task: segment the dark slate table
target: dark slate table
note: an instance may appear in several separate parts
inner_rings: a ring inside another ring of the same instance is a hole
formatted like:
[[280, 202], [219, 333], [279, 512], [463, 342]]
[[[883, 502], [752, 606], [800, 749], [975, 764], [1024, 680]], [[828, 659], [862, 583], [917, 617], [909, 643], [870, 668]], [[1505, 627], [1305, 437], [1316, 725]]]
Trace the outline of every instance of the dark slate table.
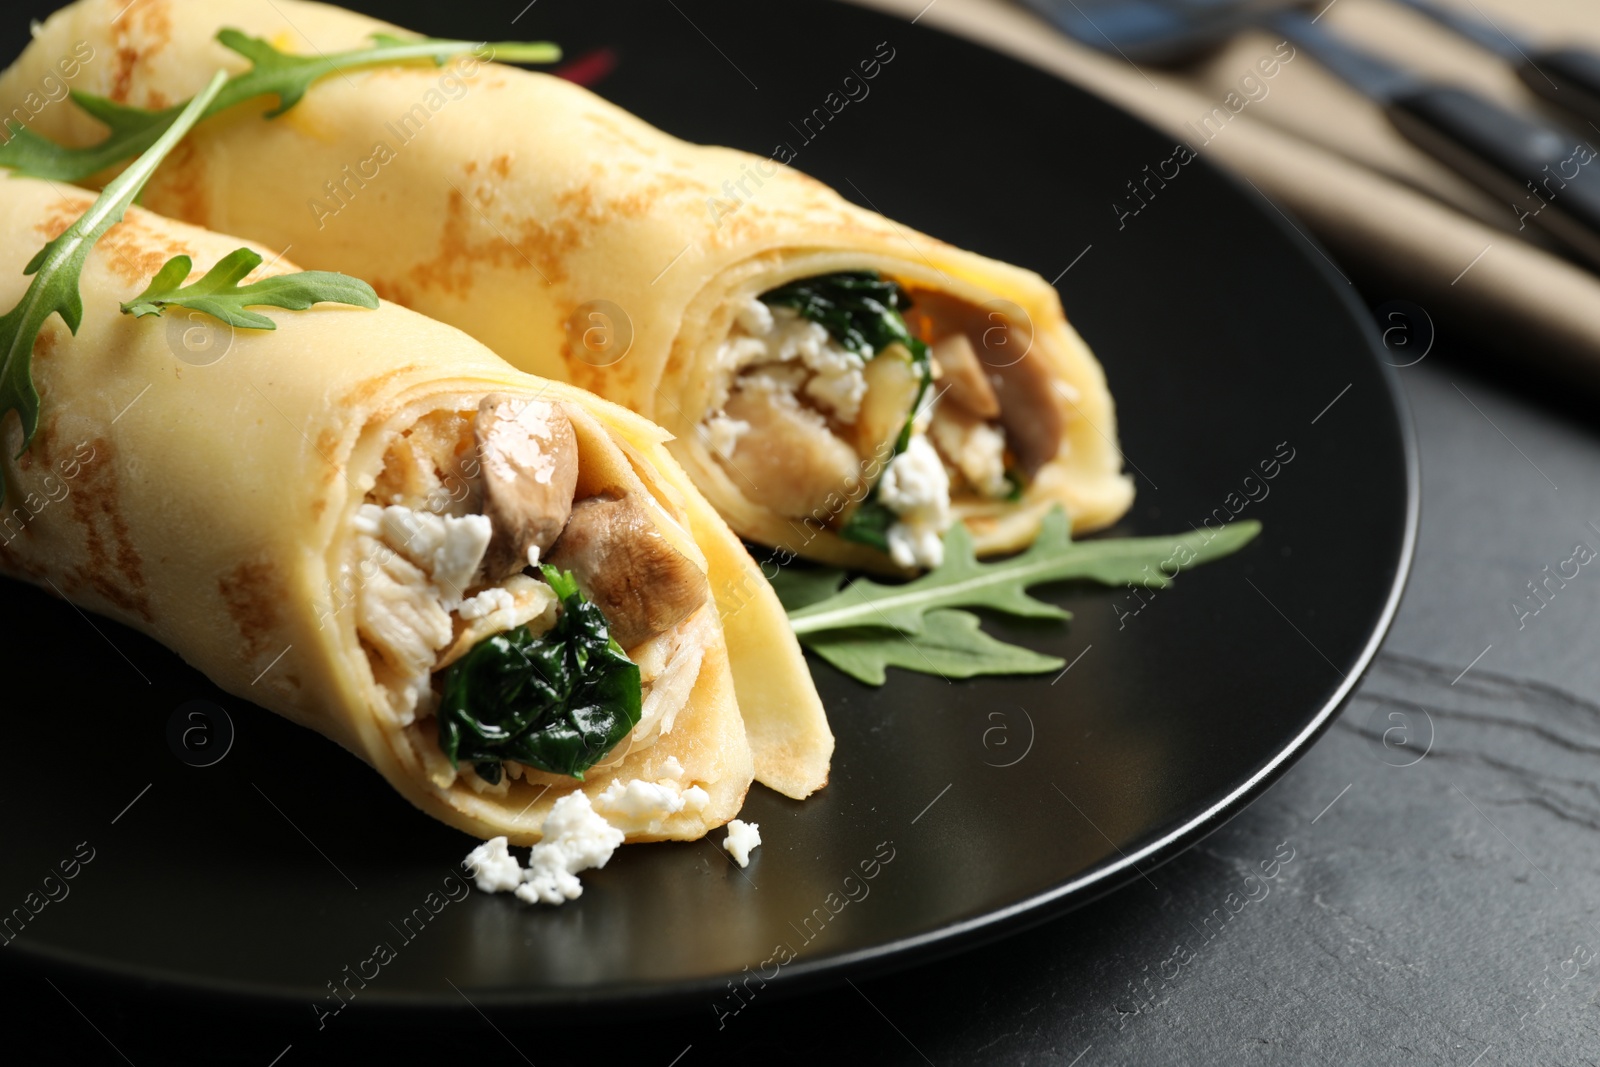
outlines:
[[32, 1039], [40, 1063], [194, 1062], [286, 1065], [390, 1051], [397, 1063], [436, 1057], [547, 1065], [610, 1062], [686, 1067], [719, 1062], [1106, 1065], [1333, 1062], [1442, 1064], [1593, 1063], [1600, 1057], [1600, 852], [1600, 565], [1566, 564], [1580, 544], [1600, 552], [1600, 435], [1587, 400], [1573, 388], [1503, 371], [1506, 360], [1443, 336], [1425, 361], [1400, 371], [1420, 437], [1423, 496], [1421, 538], [1408, 594], [1381, 656], [1332, 730], [1251, 808], [1190, 852], [1104, 900], [1016, 937], [918, 968], [784, 1000], [775, 989], [719, 1023], [712, 1010], [654, 1019], [620, 1018], [563, 1027], [465, 1010], [453, 1018], [359, 1014], [309, 1041], [304, 1009], [221, 1011], [149, 997], [140, 990], [36, 974], [0, 955], [0, 1010], [7, 1045]]

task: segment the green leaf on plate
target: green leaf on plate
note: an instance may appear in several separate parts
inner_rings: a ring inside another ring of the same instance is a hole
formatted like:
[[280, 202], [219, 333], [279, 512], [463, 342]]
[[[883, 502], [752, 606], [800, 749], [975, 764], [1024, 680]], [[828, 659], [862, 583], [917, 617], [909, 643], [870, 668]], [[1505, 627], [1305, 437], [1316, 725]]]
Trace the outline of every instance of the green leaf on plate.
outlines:
[[839, 569], [811, 566], [801, 563], [791, 563], [778, 569], [770, 582], [784, 609], [791, 613], [835, 595], [845, 578], [845, 572]]
[[1231, 554], [1248, 543], [1261, 531], [1258, 521], [1233, 523], [1214, 531], [1195, 531], [1181, 535], [1072, 542], [1066, 514], [1058, 507], [1046, 515], [1038, 538], [1027, 551], [996, 563], [981, 563], [975, 558], [971, 537], [963, 524], [954, 525], [945, 537], [945, 561], [931, 572], [901, 585], [885, 585], [866, 578], [858, 579], [838, 594], [790, 613], [795, 632], [801, 636], [854, 626], [887, 627], [910, 635], [921, 631], [927, 612], [948, 607], [979, 607], [1016, 617], [1066, 619], [1068, 613], [1027, 593], [1029, 587], [1042, 583], [1076, 579], [1116, 585], [1132, 582], [1155, 588], [1167, 588], [1176, 572]]
[[880, 628], [839, 629], [807, 638], [804, 645], [844, 673], [864, 683], [877, 686], [885, 683], [887, 666], [951, 678], [966, 678], [982, 675], [1037, 674], [1061, 669], [1066, 661], [995, 639], [981, 630], [977, 616], [963, 610], [941, 609], [926, 613], [918, 634], [902, 634]]
[[882, 685], [889, 666], [958, 679], [983, 674], [1036, 674], [1061, 667], [1064, 661], [1001, 641], [981, 631], [978, 617], [959, 608], [976, 607], [1019, 618], [1068, 620], [1071, 613], [1030, 595], [1029, 587], [1047, 582], [1086, 580], [1111, 585], [1132, 583], [1165, 589], [1179, 572], [1236, 552], [1260, 534], [1260, 523], [1251, 521], [1179, 535], [1072, 542], [1065, 512], [1058, 507], [1045, 516], [1038, 538], [1027, 551], [995, 563], [977, 561], [970, 533], [959, 523], [946, 534], [944, 563], [915, 580], [893, 586], [860, 577], [840, 591], [841, 571], [786, 568], [774, 582], [800, 643], [852, 677], [872, 685]]

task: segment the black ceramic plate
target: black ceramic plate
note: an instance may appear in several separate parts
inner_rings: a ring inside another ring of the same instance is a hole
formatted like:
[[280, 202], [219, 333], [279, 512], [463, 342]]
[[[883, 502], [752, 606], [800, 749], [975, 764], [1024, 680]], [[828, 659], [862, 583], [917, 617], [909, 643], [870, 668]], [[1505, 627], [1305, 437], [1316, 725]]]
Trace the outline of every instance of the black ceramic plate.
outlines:
[[[803, 804], [754, 788], [745, 811], [766, 839], [747, 871], [732, 866], [715, 841], [624, 848], [571, 905], [547, 910], [477, 893], [407, 925], [474, 842], [411, 809], [375, 773], [331, 743], [216, 689], [158, 644], [17, 583], [0, 585], [7, 738], [0, 913], [24, 906], [58, 862], [92, 849], [66, 897], [45, 905], [8, 949], [14, 955], [196, 989], [316, 1001], [384, 941], [396, 954], [362, 993], [364, 1003], [489, 1003], [549, 1006], [716, 995], [747, 966], [787, 984], [913, 959], [1037, 922], [1140, 876], [1236, 814], [1319, 735], [1372, 656], [1397, 604], [1417, 521], [1414, 452], [1372, 329], [1346, 281], [1268, 203], [1196, 160], [1138, 204], [1128, 192], [1173, 155], [1173, 143], [1110, 106], [1035, 70], [939, 33], [832, 3], [629, 4], [544, 0], [509, 26], [512, 8], [369, 1], [388, 17], [430, 34], [477, 39], [553, 37], [574, 57], [608, 47], [617, 64], [597, 90], [676, 135], [763, 152], [790, 143], [799, 167], [902, 222], [1056, 279], [1070, 316], [1103, 361], [1121, 412], [1122, 442], [1140, 496], [1116, 534], [1180, 532], [1230, 510], [1265, 523], [1264, 535], [1241, 554], [1186, 575], [1162, 593], [1062, 588], [1053, 597], [1077, 615], [1070, 627], [990, 624], [994, 632], [1071, 661], [1064, 675], [960, 682], [894, 672], [884, 688], [868, 689], [814, 664], [838, 742], [830, 787]], [[224, 707], [236, 733], [224, 758], [207, 768], [185, 764], [168, 741], [175, 713], [192, 699]], [[844, 80], [861, 60], [890, 53], [866, 94]], [[851, 89], [858, 98], [805, 136], [803, 119]], [[24, 20], [10, 16], [10, 53], [21, 47]]]

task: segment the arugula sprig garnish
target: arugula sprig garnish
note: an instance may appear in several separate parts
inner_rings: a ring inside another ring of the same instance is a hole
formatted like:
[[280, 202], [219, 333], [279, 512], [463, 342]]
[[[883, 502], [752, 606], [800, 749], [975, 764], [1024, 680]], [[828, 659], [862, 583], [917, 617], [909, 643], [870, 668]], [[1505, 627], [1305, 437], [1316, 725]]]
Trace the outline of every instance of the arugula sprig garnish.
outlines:
[[819, 633], [802, 640], [805, 646], [845, 674], [867, 684], [877, 686], [885, 685], [888, 666], [955, 680], [984, 675], [1037, 674], [1060, 670], [1067, 661], [997, 639], [981, 630], [979, 617], [965, 610], [939, 609], [926, 613], [921, 631], [913, 636], [896, 635], [893, 631], [871, 627], [845, 628]]
[[[226, 72], [219, 71], [201, 93], [180, 111], [140, 157], [104, 189], [87, 211], [35, 255], [23, 272], [33, 278], [20, 303], [0, 318], [0, 421], [13, 409], [18, 413], [24, 436], [18, 456], [26, 452], [38, 427], [40, 400], [32, 380], [31, 357], [39, 332], [52, 314], [57, 314], [75, 335], [84, 313], [79, 283], [88, 255], [101, 236], [123, 218], [126, 211], [164, 158], [200, 118], [225, 84]], [[0, 501], [4, 500], [5, 486], [0, 483]]]
[[183, 284], [192, 269], [192, 260], [186, 254], [170, 258], [140, 295], [121, 305], [122, 312], [139, 317], [161, 314], [167, 306], [179, 306], [206, 313], [234, 327], [274, 330], [277, 325], [267, 316], [244, 309], [251, 306], [270, 306], [300, 311], [322, 302], [345, 304], [371, 309], [378, 306], [378, 297], [369, 283], [336, 272], [308, 271], [268, 277], [244, 286], [237, 284], [263, 261], [259, 254], [248, 248], [239, 248], [216, 263], [202, 278], [188, 285]]
[[978, 562], [969, 532], [958, 522], [944, 537], [944, 563], [926, 574], [902, 585], [885, 585], [864, 577], [837, 591], [844, 576], [840, 571], [781, 571], [774, 584], [800, 642], [848, 675], [869, 684], [883, 685], [887, 666], [956, 678], [987, 674], [1040, 673], [1060, 668], [1064, 661], [997, 640], [978, 629], [978, 618], [961, 608], [977, 607], [1018, 618], [1067, 620], [1071, 613], [1029, 594], [1029, 587], [1048, 582], [1083, 580], [1109, 585], [1133, 584], [1158, 589], [1169, 587], [1178, 572], [1229, 555], [1246, 545], [1260, 533], [1260, 522], [1237, 522], [1215, 530], [1169, 536], [1072, 542], [1066, 514], [1058, 507], [1045, 516], [1038, 538], [1026, 552], [996, 563]]
[[[408, 40], [376, 33], [373, 46], [328, 54], [300, 55], [282, 52], [267, 41], [230, 28], [218, 33], [218, 42], [252, 62], [249, 70], [228, 78], [200, 116], [205, 118], [257, 97], [275, 96], [278, 104], [265, 115], [273, 119], [296, 105], [315, 82], [331, 73], [424, 60], [442, 64], [451, 57], [482, 48], [492, 49], [493, 58], [515, 63], [540, 64], [558, 61], [561, 49], [548, 42], [499, 42], [491, 44], [428, 38]], [[188, 104], [153, 110], [127, 106], [94, 94], [74, 90], [70, 97], [82, 109], [108, 127], [108, 135], [98, 143], [80, 148], [63, 147], [25, 127], [10, 130], [10, 138], [0, 145], [0, 165], [22, 176], [78, 182], [144, 152], [173, 124]]]

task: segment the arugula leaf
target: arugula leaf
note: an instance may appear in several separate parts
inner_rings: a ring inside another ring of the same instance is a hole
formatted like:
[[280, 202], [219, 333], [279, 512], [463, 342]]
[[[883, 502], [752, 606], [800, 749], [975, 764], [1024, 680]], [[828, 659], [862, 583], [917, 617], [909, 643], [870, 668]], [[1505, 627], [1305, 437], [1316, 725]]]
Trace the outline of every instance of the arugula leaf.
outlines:
[[[0, 418], [16, 410], [24, 433], [18, 456], [26, 452], [37, 430], [40, 400], [32, 380], [31, 357], [39, 332], [52, 314], [58, 314], [74, 335], [82, 321], [83, 306], [78, 282], [90, 251], [103, 234], [123, 218], [126, 211], [164, 158], [199, 119], [225, 83], [226, 73], [219, 71], [201, 93], [180, 111], [166, 129], [135, 162], [107, 186], [86, 212], [59, 236], [47, 243], [23, 270], [34, 277], [20, 303], [0, 318]], [[0, 483], [0, 501], [4, 500], [5, 486]]]
[[[278, 104], [265, 116], [274, 119], [298, 103], [314, 82], [332, 73], [429, 59], [440, 65], [449, 57], [487, 47], [494, 58], [516, 63], [549, 63], [560, 59], [560, 49], [551, 43], [501, 42], [490, 44], [428, 38], [408, 40], [375, 33], [373, 46], [329, 54], [297, 55], [280, 51], [264, 39], [251, 37], [236, 29], [223, 29], [217, 38], [223, 45], [251, 61], [251, 69], [229, 78], [201, 115], [206, 118], [256, 97], [275, 96]], [[83, 110], [109, 127], [106, 139], [78, 149], [60, 146], [25, 127], [13, 130], [0, 148], [0, 165], [23, 176], [78, 182], [145, 151], [177, 118], [187, 104], [156, 110], [130, 107], [94, 94], [73, 90], [70, 97]]]
[[978, 617], [960, 607], [980, 607], [1015, 617], [1066, 620], [1071, 614], [1026, 592], [1040, 583], [1078, 579], [1113, 585], [1131, 583], [1165, 589], [1181, 571], [1235, 552], [1258, 536], [1260, 522], [1231, 523], [1215, 532], [1072, 543], [1066, 514], [1058, 506], [1045, 516], [1038, 539], [1026, 552], [997, 563], [978, 563], [968, 531], [959, 523], [945, 535], [945, 563], [916, 580], [892, 587], [861, 577], [838, 592], [843, 573], [832, 569], [784, 569], [772, 581], [800, 643], [845, 673], [870, 685], [884, 685], [887, 666], [961, 679], [983, 674], [1037, 674], [1062, 667], [1062, 660], [998, 640], [980, 630]]
[[120, 306], [124, 313], [136, 316], [160, 315], [165, 307], [174, 305], [201, 311], [235, 327], [270, 330], [277, 328], [271, 318], [244, 309], [249, 306], [269, 306], [302, 311], [321, 301], [370, 308], [378, 307], [378, 299], [371, 286], [360, 280], [334, 272], [312, 271], [273, 276], [242, 286], [237, 283], [262, 263], [262, 256], [248, 248], [240, 248], [224, 257], [200, 279], [189, 285], [182, 285], [192, 269], [192, 259], [186, 255], [175, 256], [164, 265], [141, 294]]
[[837, 593], [845, 577], [845, 572], [837, 568], [818, 567], [799, 563], [793, 563], [777, 568], [769, 582], [784, 609], [791, 613], [799, 609], [827, 599]]
[[859, 626], [885, 627], [907, 634], [921, 633], [928, 613], [942, 607], [980, 607], [1017, 617], [1066, 619], [1068, 612], [1028, 595], [1027, 588], [1045, 582], [1080, 579], [1111, 585], [1133, 582], [1154, 588], [1167, 588], [1176, 572], [1229, 554], [1249, 543], [1260, 531], [1259, 521], [1236, 522], [1209, 534], [1201, 531], [1175, 536], [1072, 542], [1065, 513], [1058, 507], [1045, 516], [1038, 539], [1026, 552], [998, 563], [977, 562], [969, 533], [959, 522], [945, 535], [945, 561], [936, 569], [912, 581], [890, 587], [862, 577], [831, 598], [791, 613], [791, 625], [802, 640], [821, 632]]
[[144, 151], [171, 123], [177, 110], [150, 111], [125, 106], [96, 95], [75, 90], [69, 95], [81, 109], [108, 127], [108, 136], [95, 145], [79, 148], [65, 148], [26, 127], [8, 129], [8, 138], [0, 147], [0, 167], [10, 168], [19, 176], [73, 182], [78, 182]]
[[886, 668], [891, 666], [951, 678], [966, 678], [982, 675], [1025, 674], [1043, 673], [1061, 669], [1066, 661], [996, 639], [979, 629], [979, 617], [962, 610], [940, 609], [927, 612], [917, 635], [903, 635], [879, 628], [864, 627], [833, 630], [806, 638], [806, 646], [842, 672], [866, 684], [877, 686], [886, 683]]
[[543, 575], [562, 602], [556, 626], [535, 637], [526, 625], [485, 639], [445, 671], [438, 719], [440, 747], [455, 766], [459, 760], [476, 761], [478, 773], [492, 784], [499, 782], [502, 760], [510, 759], [541, 770], [583, 780], [583, 774], [630, 733], [643, 716], [640, 670], [609, 635], [607, 623], [599, 607], [582, 595], [572, 574], [544, 564]]

